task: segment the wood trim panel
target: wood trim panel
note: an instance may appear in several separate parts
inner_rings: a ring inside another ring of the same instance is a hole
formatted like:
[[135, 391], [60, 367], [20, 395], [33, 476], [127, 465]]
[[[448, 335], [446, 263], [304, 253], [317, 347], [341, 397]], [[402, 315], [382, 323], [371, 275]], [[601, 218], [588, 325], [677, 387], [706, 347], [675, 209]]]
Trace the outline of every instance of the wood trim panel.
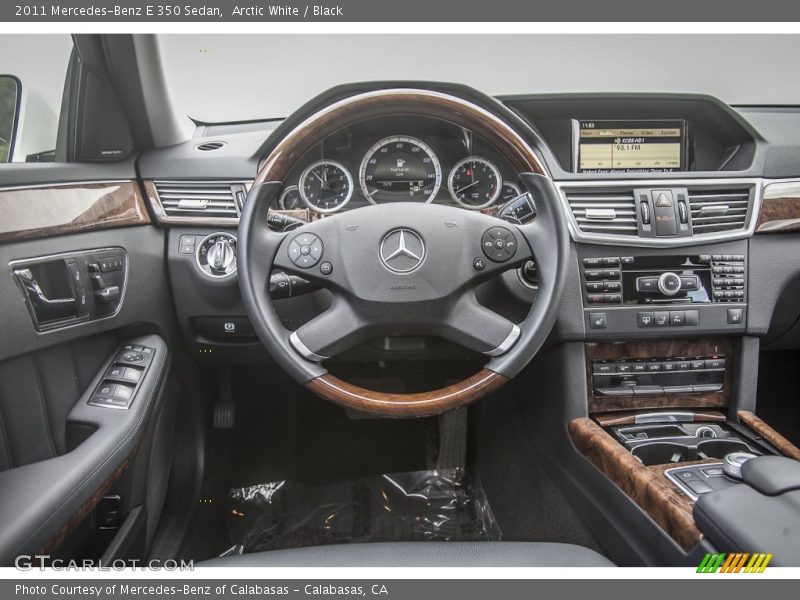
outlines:
[[[629, 412], [631, 413], [605, 414], [601, 414], [593, 415], [594, 420], [603, 427], [634, 425], [636, 416], [645, 413], [639, 412]], [[694, 411], [693, 409], [694, 422], [726, 422], [726, 416], [723, 412], [712, 410], [704, 411], [700, 410]]]
[[472, 103], [457, 97], [437, 92], [417, 89], [389, 89], [363, 93], [344, 99], [318, 111], [300, 124], [279, 142], [264, 162], [255, 180], [255, 185], [269, 181], [283, 181], [294, 164], [309, 150], [326, 136], [356, 122], [366, 119], [397, 114], [416, 115], [438, 118], [468, 128], [494, 146], [503, 154], [517, 172], [533, 172], [546, 175], [546, 170], [529, 144], [506, 123], [488, 111]]
[[737, 414], [739, 420], [780, 451], [783, 455], [796, 460], [800, 460], [800, 449], [787, 439], [750, 411], [739, 411]]
[[[586, 343], [586, 363], [588, 406], [589, 413], [600, 413], [616, 411], [628, 411], [645, 409], [682, 408], [717, 408], [729, 406], [731, 390], [731, 373], [733, 358], [733, 344], [728, 338], [718, 339], [637, 341], [621, 343]], [[705, 355], [725, 355], [726, 365], [722, 392], [702, 394], [606, 397], [593, 394], [591, 361], [630, 358], [658, 358], [704, 356]]]
[[472, 402], [494, 391], [508, 381], [506, 377], [485, 369], [458, 383], [433, 391], [410, 394], [385, 393], [370, 390], [354, 385], [328, 374], [313, 380], [306, 384], [307, 389], [323, 398], [348, 408], [362, 412], [401, 417], [419, 417], [436, 415]]
[[150, 220], [138, 183], [132, 180], [127, 181], [82, 183], [19, 188], [0, 188], [0, 213], [3, 217], [0, 221], [0, 242], [15, 241], [120, 227], [149, 224]]
[[[568, 425], [569, 433], [576, 448], [640, 507], [674, 540], [686, 551], [691, 550], [704, 536], [697, 527], [692, 516], [693, 502], [690, 498], [679, 491], [664, 475], [665, 470], [676, 465], [662, 465], [647, 467], [642, 464], [598, 425], [586, 417], [572, 420]], [[695, 464], [688, 462], [680, 466]]]
[[756, 226], [756, 233], [761, 234], [800, 231], [800, 181], [780, 182], [767, 185], [763, 190], [761, 207]]

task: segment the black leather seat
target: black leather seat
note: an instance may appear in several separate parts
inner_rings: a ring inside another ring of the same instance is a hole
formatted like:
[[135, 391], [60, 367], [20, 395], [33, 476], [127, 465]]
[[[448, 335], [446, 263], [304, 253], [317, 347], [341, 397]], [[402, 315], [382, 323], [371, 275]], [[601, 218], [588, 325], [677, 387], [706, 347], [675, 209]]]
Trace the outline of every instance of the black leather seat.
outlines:
[[330, 545], [271, 551], [221, 557], [200, 563], [199, 566], [210, 567], [347, 567], [351, 566], [388, 567], [603, 567], [616, 566], [602, 555], [588, 548], [570, 544], [523, 542], [400, 542]]

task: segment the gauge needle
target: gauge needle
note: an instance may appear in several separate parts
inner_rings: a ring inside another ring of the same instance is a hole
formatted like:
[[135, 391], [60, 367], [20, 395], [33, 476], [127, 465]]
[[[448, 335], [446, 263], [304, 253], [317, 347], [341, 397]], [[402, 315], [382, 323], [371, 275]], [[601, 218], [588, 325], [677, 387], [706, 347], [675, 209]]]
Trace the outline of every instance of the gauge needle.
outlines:
[[456, 191], [456, 195], [480, 183], [480, 180], [477, 180]]

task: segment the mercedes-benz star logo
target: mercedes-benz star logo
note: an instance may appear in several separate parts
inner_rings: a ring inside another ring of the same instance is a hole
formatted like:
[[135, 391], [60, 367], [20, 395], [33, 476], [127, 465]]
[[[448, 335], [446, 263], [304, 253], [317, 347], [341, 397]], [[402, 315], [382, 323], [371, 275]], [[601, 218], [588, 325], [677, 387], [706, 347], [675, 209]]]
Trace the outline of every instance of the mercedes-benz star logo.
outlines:
[[394, 273], [408, 273], [419, 267], [423, 261], [425, 254], [425, 248], [422, 238], [414, 231], [404, 228], [400, 228], [391, 231], [384, 236], [380, 245], [380, 258], [385, 267]]

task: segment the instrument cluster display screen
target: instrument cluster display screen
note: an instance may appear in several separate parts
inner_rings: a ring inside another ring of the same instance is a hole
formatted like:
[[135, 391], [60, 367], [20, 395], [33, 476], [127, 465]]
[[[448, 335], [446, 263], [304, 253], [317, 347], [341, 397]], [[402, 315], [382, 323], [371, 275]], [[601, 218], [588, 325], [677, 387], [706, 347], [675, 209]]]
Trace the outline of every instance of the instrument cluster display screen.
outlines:
[[575, 142], [577, 173], [613, 173], [670, 172], [684, 170], [685, 158], [686, 122], [682, 120], [655, 120], [639, 121], [617, 120], [573, 120]]

